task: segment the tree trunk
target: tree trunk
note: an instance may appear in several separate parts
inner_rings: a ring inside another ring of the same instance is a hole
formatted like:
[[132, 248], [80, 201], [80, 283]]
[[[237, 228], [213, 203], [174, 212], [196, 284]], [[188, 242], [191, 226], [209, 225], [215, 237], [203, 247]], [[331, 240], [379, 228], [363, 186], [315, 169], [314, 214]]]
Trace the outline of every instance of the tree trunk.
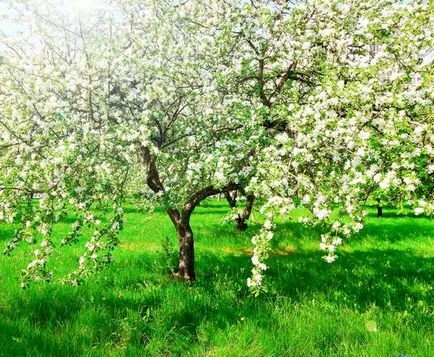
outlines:
[[[185, 204], [181, 212], [175, 208], [168, 208], [166, 211], [175, 227], [178, 235], [179, 245], [179, 261], [178, 268], [176, 275], [186, 280], [195, 280], [196, 277], [195, 272], [194, 243], [193, 233], [190, 224], [190, 218], [196, 206], [206, 198], [214, 195], [239, 190], [239, 184], [233, 183], [229, 183], [227, 186], [218, 188], [211, 186], [205, 187], [195, 192]], [[147, 146], [142, 146], [141, 151], [147, 171], [147, 186], [155, 193], [164, 193], [165, 189], [161, 180], [157, 166], [157, 157], [152, 155], [150, 150]]]
[[181, 219], [177, 225], [176, 229], [177, 229], [179, 244], [179, 264], [177, 274], [180, 277], [186, 280], [195, 280], [195, 269], [194, 262], [195, 264], [194, 253], [194, 242], [193, 233], [189, 221], [189, 217], [186, 219]]
[[223, 188], [216, 188], [210, 186], [196, 192], [184, 205], [182, 210], [174, 209], [167, 209], [168, 214], [177, 231], [179, 244], [179, 262], [177, 270], [175, 274], [182, 279], [191, 281], [196, 279], [195, 270], [194, 243], [194, 239], [192, 229], [190, 225], [190, 218], [195, 208], [200, 202], [206, 198], [217, 194], [235, 190], [239, 187], [235, 184], [231, 184]]
[[245, 231], [248, 227], [247, 222], [250, 217], [255, 199], [255, 195], [249, 195], [246, 197], [247, 199], [246, 205], [242, 213], [238, 214], [237, 218], [235, 220], [237, 230], [241, 231]]
[[382, 216], [383, 218], [383, 211], [382, 207], [381, 202], [380, 200], [377, 200], [377, 217], [381, 218]]
[[231, 208], [232, 209], [236, 207], [237, 191], [234, 191], [232, 192], [229, 191], [224, 193], [225, 197], [228, 203]]
[[247, 221], [240, 213], [236, 219], [235, 218], [236, 227], [238, 231], [243, 231], [247, 230], [248, 226]]
[[175, 275], [186, 280], [195, 280], [196, 276], [195, 275], [194, 240], [192, 229], [190, 225], [190, 218], [192, 211], [189, 205], [189, 210], [180, 212], [175, 209], [168, 209], [167, 212], [177, 232], [179, 247], [179, 261], [177, 269], [175, 271]]

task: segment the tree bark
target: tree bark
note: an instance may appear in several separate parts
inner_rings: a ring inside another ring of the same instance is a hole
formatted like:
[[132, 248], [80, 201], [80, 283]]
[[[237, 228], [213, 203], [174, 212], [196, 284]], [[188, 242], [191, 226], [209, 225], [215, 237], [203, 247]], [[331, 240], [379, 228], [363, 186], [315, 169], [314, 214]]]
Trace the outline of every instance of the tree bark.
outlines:
[[381, 218], [382, 216], [383, 218], [383, 211], [382, 207], [381, 202], [380, 200], [377, 200], [377, 217]]
[[175, 273], [175, 275], [182, 279], [192, 281], [196, 279], [195, 270], [194, 239], [193, 232], [190, 223], [190, 218], [195, 208], [201, 201], [210, 196], [221, 193], [238, 189], [238, 185], [234, 184], [230, 184], [222, 188], [217, 188], [210, 186], [204, 188], [198, 191], [184, 204], [183, 208], [180, 212], [176, 209], [168, 209], [167, 212], [177, 231], [179, 246], [179, 263]]
[[[240, 192], [245, 196], [247, 200], [246, 205], [242, 213], [239, 213], [235, 219], [235, 223], [238, 231], [245, 231], [248, 227], [247, 221], [250, 217], [255, 199], [255, 195], [247, 195], [243, 189], [240, 189]], [[234, 191], [230, 192], [229, 191], [225, 193], [226, 200], [229, 204], [232, 210], [237, 207], [237, 197], [238, 191]]]
[[247, 200], [246, 205], [242, 213], [239, 213], [235, 221], [237, 229], [237, 230], [241, 231], [245, 231], [248, 227], [248, 226], [247, 222], [250, 217], [253, 207], [255, 199], [255, 195], [249, 195], [245, 197]]
[[229, 191], [224, 194], [226, 199], [228, 203], [231, 208], [232, 209], [236, 207], [237, 191], [233, 191], [231, 192]]
[[176, 273], [176, 275], [186, 280], [190, 280], [191, 281], [196, 279], [195, 272], [194, 244], [194, 239], [188, 216], [187, 221], [181, 219], [176, 228], [177, 229], [179, 244], [179, 261], [178, 270]]

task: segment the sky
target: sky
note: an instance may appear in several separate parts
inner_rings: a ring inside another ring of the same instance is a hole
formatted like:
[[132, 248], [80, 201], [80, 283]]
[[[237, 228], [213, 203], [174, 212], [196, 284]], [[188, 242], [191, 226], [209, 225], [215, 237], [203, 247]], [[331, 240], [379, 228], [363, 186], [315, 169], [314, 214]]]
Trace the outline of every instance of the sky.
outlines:
[[6, 34], [14, 33], [13, 32], [16, 27], [16, 25], [2, 18], [5, 15], [11, 14], [11, 11], [9, 10], [7, 5], [3, 3], [0, 3], [0, 31], [5, 33]]
[[[8, 5], [0, 0], [0, 38], [2, 34], [7, 35], [13, 35], [15, 31], [19, 28], [17, 24], [3, 19], [3, 15], [11, 15], [13, 12], [9, 9]], [[85, 11], [93, 8], [98, 7], [98, 3], [102, 0], [58, 0], [64, 2], [65, 2], [65, 8], [69, 11]], [[430, 62], [434, 61], [434, 50], [427, 53], [424, 60]], [[0, 42], [0, 47], [2, 46]]]

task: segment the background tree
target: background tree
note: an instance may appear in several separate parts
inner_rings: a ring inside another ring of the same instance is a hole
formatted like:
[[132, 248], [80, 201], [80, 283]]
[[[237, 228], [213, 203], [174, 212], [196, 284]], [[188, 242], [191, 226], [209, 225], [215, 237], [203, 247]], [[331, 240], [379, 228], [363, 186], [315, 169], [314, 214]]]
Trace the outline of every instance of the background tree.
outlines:
[[336, 259], [335, 251], [342, 239], [363, 228], [364, 204], [375, 186], [384, 192], [395, 192], [396, 200], [411, 202], [416, 196], [415, 190], [420, 184], [420, 173], [430, 171], [423, 157], [431, 156], [432, 110], [432, 61], [423, 61], [424, 55], [432, 49], [433, 5], [421, 2], [372, 1], [361, 3], [342, 1], [315, 1], [291, 2], [266, 0], [234, 3], [212, 2], [206, 5], [196, 2], [186, 2], [184, 11], [205, 33], [214, 34], [228, 63], [222, 73], [226, 86], [242, 101], [249, 101], [255, 113], [267, 130], [267, 144], [257, 153], [261, 158], [249, 187], [259, 197], [267, 198], [262, 210], [268, 217], [260, 234], [254, 238], [253, 275], [248, 284], [255, 289], [262, 286], [261, 273], [267, 266], [262, 262], [267, 256], [268, 241], [272, 238], [273, 216], [280, 212], [284, 214], [300, 204], [312, 213], [301, 220], [322, 225], [321, 247], [329, 253], [324, 257], [329, 263]]
[[[235, 221], [236, 227], [239, 231], [245, 231], [248, 227], [248, 221], [251, 215], [256, 197], [255, 199], [254, 194], [247, 194], [241, 186], [239, 190], [229, 191], [225, 193], [225, 197], [232, 211], [231, 218]], [[241, 200], [242, 200], [238, 192], [244, 197], [245, 201], [244, 207], [238, 207]]]

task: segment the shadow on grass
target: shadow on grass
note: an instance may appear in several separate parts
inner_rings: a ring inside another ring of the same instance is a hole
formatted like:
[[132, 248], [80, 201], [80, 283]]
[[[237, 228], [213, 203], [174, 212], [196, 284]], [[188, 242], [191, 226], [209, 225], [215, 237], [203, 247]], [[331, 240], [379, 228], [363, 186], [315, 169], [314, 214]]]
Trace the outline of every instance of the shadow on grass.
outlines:
[[376, 223], [367, 223], [363, 229], [357, 234], [352, 237], [351, 240], [363, 240], [369, 237], [379, 237], [379, 240], [383, 242], [388, 242], [392, 243], [404, 240], [414, 239], [416, 240], [433, 235], [434, 231], [433, 227], [420, 225], [417, 225], [411, 222], [411, 220], [397, 223], [396, 221], [390, 220], [384, 224]]
[[[348, 239], [349, 244], [354, 241], [363, 241], [369, 238], [375, 237], [380, 242], [385, 242], [394, 243], [399, 241], [416, 239], [422, 239], [434, 235], [434, 229], [427, 218], [418, 220], [417, 225], [411, 218], [407, 220], [381, 219], [367, 222], [363, 228], [359, 233], [355, 234]], [[323, 232], [320, 227], [314, 227], [306, 226], [300, 223], [292, 221], [277, 224], [275, 239], [273, 239], [272, 244], [279, 244], [283, 241], [290, 239], [293, 244], [302, 246], [304, 241], [320, 241], [320, 236]], [[256, 230], [260, 228], [260, 224], [251, 224], [252, 228]], [[419, 224], [425, 220], [427, 224]]]
[[34, 339], [34, 329], [41, 331], [61, 330], [65, 326], [77, 324], [77, 319], [85, 319], [80, 323], [92, 331], [87, 337], [85, 333], [80, 338], [88, 344], [113, 343], [113, 334], [118, 333], [131, 312], [137, 316], [133, 339], [137, 345], [142, 347], [163, 336], [173, 352], [176, 347], [181, 351], [197, 341], [199, 327], [205, 324], [211, 324], [218, 329], [223, 329], [240, 321], [241, 316], [249, 316], [259, 326], [271, 328], [274, 324], [270, 312], [282, 298], [297, 304], [313, 298], [326, 301], [340, 307], [364, 310], [374, 305], [387, 310], [404, 311], [418, 304], [432, 305], [432, 289], [434, 259], [392, 249], [380, 250], [375, 249], [365, 252], [359, 251], [343, 254], [335, 264], [328, 265], [321, 258], [321, 252], [299, 251], [283, 256], [270, 258], [266, 279], [271, 293], [256, 299], [250, 296], [245, 283], [251, 268], [250, 257], [227, 254], [198, 254], [197, 271], [199, 281], [190, 284], [163, 277], [155, 268], [155, 257], [148, 254], [136, 254], [128, 259], [128, 264], [115, 264], [98, 277], [79, 288], [67, 288], [56, 285], [32, 287], [28, 294], [19, 294], [9, 301], [9, 310], [0, 311], [7, 321], [22, 320], [33, 329], [22, 329], [10, 322], [1, 322], [2, 335], [16, 339], [16, 351], [9, 346], [10, 352], [22, 352], [19, 341], [24, 339], [42, 352], [47, 345], [54, 350], [58, 347], [55, 337]]
[[[341, 252], [336, 263], [329, 265], [321, 259], [323, 252], [303, 249], [303, 240], [317, 241], [321, 230], [294, 222], [280, 223], [272, 248], [287, 246], [288, 242], [296, 249], [283, 256], [274, 256], [269, 259], [266, 281], [270, 293], [258, 298], [251, 297], [245, 284], [252, 267], [249, 254], [239, 244], [234, 248], [239, 254], [233, 254], [229, 251], [213, 253], [197, 249], [197, 281], [191, 285], [168, 277], [156, 263], [159, 257], [155, 254], [132, 251], [130, 255], [125, 255], [95, 278], [89, 279], [83, 286], [76, 288], [64, 287], [57, 284], [33, 286], [27, 291], [16, 290], [0, 301], [0, 334], [4, 342], [0, 341], [0, 354], [21, 355], [31, 351], [55, 353], [61, 349], [71, 355], [83, 354], [92, 346], [121, 344], [126, 337], [130, 344], [142, 349], [148, 347], [162, 353], [181, 354], [198, 342], [202, 327], [211, 325], [218, 330], [225, 330], [247, 316], [259, 327], [273, 330], [278, 323], [272, 315], [273, 309], [284, 301], [299, 305], [312, 300], [330, 303], [338, 309], [345, 308], [364, 311], [375, 305], [387, 311], [406, 311], [416, 306], [431, 306], [433, 301], [434, 259], [398, 249], [372, 249], [347, 253]], [[367, 224], [364, 230], [352, 239], [361, 241], [372, 236], [387, 242], [430, 236], [430, 228], [405, 221], [384, 220]], [[238, 234], [232, 224], [201, 224], [194, 227], [197, 239], [208, 247], [220, 236], [228, 241], [232, 237], [238, 238], [242, 246], [250, 241], [252, 234], [260, 228], [259, 224], [250, 223], [248, 232]], [[420, 314], [422, 327], [434, 323], [431, 316]], [[10, 234], [9, 229], [1, 228], [0, 241]], [[221, 211], [214, 205], [210, 205], [209, 210]]]
[[64, 346], [50, 339], [41, 338], [36, 334], [29, 334], [23, 335], [22, 331], [19, 326], [16, 325], [15, 321], [7, 321], [3, 319], [0, 322], [0, 332], [2, 341], [0, 341], [0, 355], [5, 356], [23, 356], [38, 355], [43, 351], [46, 353], [54, 355], [56, 351], [64, 350]]
[[[15, 228], [8, 226], [6, 227], [2, 226], [0, 230], [0, 242], [2, 241], [7, 242], [13, 238], [15, 232]], [[3, 246], [0, 246], [0, 251], [1, 251], [6, 247], [5, 243]]]
[[[383, 208], [383, 216], [380, 218], [387, 218], [385, 219], [392, 218], [400, 218], [423, 219], [427, 219], [427, 217], [422, 215], [415, 215], [413, 212], [409, 211], [404, 212], [406, 213], [401, 213], [396, 210], [391, 209], [389, 212], [387, 209]], [[378, 218], [376, 211], [369, 211], [367, 216], [371, 218]]]
[[220, 215], [223, 217], [231, 213], [230, 209], [220, 209], [212, 207], [213, 208], [200, 209], [194, 212], [194, 215], [206, 215], [211, 214]]
[[[397, 310], [404, 310], [411, 304], [422, 300], [428, 304], [432, 303], [432, 291], [427, 290], [434, 278], [434, 258], [426, 258], [398, 250], [389, 249], [385, 250], [372, 250], [365, 252], [358, 251], [341, 255], [335, 264], [327, 264], [321, 258], [323, 252], [297, 252], [283, 256], [269, 258], [270, 269], [266, 271], [273, 294], [289, 298], [295, 302], [299, 302], [306, 297], [318, 294], [324, 295], [333, 300], [337, 297], [345, 296], [345, 299], [339, 299], [339, 303], [350, 307], [357, 306], [363, 309], [373, 304]], [[201, 269], [208, 267], [215, 269], [215, 273], [209, 270], [201, 271], [203, 278], [197, 283], [201, 286], [206, 286], [211, 294], [215, 293], [212, 281], [219, 281], [219, 275], [223, 271], [227, 278], [233, 282], [241, 275], [246, 279], [251, 268], [250, 256], [243, 257], [227, 255], [222, 259], [212, 255], [202, 256], [199, 262]]]

